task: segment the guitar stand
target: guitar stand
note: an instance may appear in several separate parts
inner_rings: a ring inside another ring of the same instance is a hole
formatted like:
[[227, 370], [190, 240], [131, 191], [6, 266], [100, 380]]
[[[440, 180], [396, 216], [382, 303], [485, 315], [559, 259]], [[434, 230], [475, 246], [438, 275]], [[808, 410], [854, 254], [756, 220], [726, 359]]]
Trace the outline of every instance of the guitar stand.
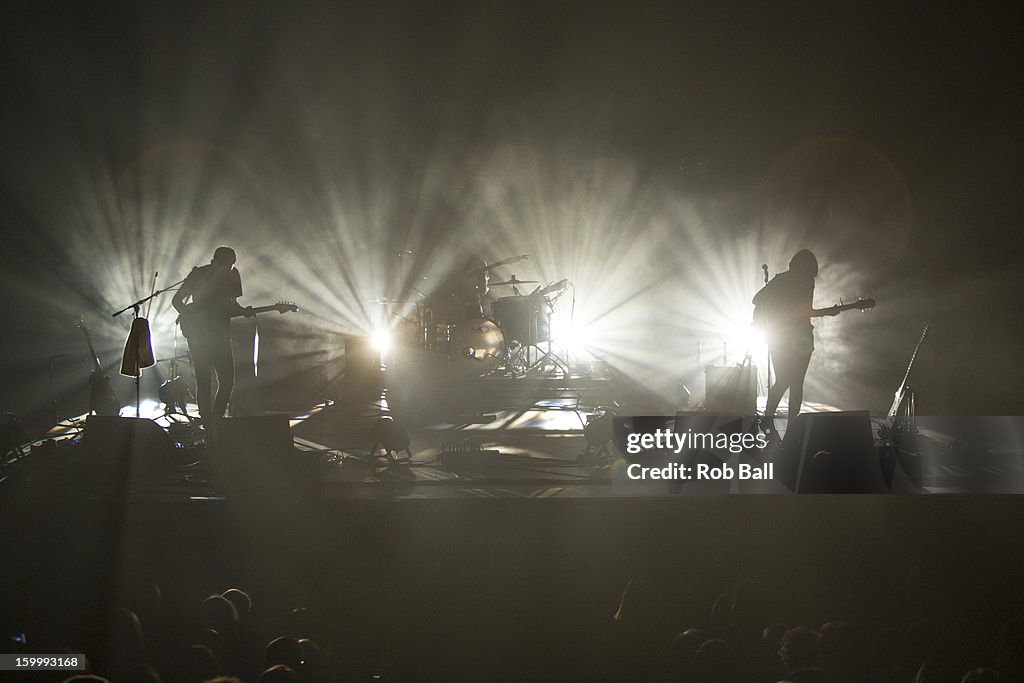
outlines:
[[917, 433], [916, 422], [916, 406], [915, 395], [909, 386], [906, 386], [903, 399], [900, 403], [896, 412], [890, 416], [889, 423], [882, 425], [881, 435], [882, 439], [898, 447], [903, 438]]

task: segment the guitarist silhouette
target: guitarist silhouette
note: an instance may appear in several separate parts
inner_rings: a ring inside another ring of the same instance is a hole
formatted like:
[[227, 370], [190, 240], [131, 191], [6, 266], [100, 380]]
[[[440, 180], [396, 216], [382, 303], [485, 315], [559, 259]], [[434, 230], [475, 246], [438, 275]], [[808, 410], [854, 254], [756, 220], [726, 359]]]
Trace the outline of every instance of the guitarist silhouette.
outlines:
[[[230, 318], [240, 315], [254, 316], [252, 307], [244, 308], [237, 303], [237, 298], [242, 295], [241, 277], [234, 265], [237, 253], [229, 247], [223, 246], [216, 249], [209, 265], [193, 268], [173, 297], [172, 304], [178, 312], [183, 333], [187, 339], [197, 383], [197, 399], [200, 416], [206, 426], [211, 427], [211, 421], [225, 416], [234, 385], [235, 371], [230, 336]], [[214, 372], [217, 378], [217, 391], [214, 397], [212, 381]]]
[[776, 372], [776, 381], [769, 389], [762, 427], [774, 432], [774, 415], [783, 395], [789, 390], [788, 415], [790, 421], [799, 414], [802, 403], [804, 380], [814, 347], [811, 317], [817, 315], [835, 315], [840, 311], [833, 309], [813, 310], [814, 280], [818, 273], [818, 261], [811, 251], [804, 249], [795, 254], [790, 262], [788, 271], [778, 274], [755, 295], [752, 302], [755, 306], [754, 323], [763, 326], [767, 338], [771, 360]]

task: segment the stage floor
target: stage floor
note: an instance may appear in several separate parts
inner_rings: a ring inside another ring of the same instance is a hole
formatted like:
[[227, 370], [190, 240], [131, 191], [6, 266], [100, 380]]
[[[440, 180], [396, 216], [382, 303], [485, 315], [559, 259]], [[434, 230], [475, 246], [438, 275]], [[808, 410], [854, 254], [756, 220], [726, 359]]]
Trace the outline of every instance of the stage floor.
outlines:
[[[368, 400], [321, 404], [286, 415], [293, 442], [292, 457], [316, 461], [319, 470], [317, 492], [324, 499], [383, 500], [680, 497], [738, 493], [789, 494], [789, 489], [778, 481], [689, 482], [685, 485], [666, 486], [665, 482], [633, 482], [625, 475], [626, 463], [614, 446], [589, 446], [583, 428], [610, 405], [625, 414], [672, 414], [676, 409], [647, 394], [630, 393], [622, 406], [614, 399], [625, 393], [609, 381], [573, 377], [532, 379], [485, 379], [441, 388], [415, 397], [384, 391]], [[981, 422], [993, 418], [957, 418], [960, 434], [951, 434], [949, 418], [921, 418], [914, 451], [899, 457], [892, 476], [891, 493], [1024, 493], [1024, 460], [1016, 433], [1001, 436]], [[211, 451], [201, 430], [180, 415], [165, 415], [157, 402], [144, 400], [139, 413], [159, 425], [174, 442], [173, 458], [157, 477], [133, 484], [128, 495], [163, 500], [198, 501], [222, 499], [227, 493], [211, 469]], [[66, 420], [0, 467], [0, 480], [7, 486], [50, 476], [47, 465], [71, 460], [80, 451], [85, 416]], [[382, 416], [396, 417], [409, 434], [409, 449], [387, 455], [380, 447], [374, 448], [375, 430]], [[735, 469], [741, 462], [757, 466], [772, 455], [758, 451], [730, 455], [727, 464]], [[805, 405], [805, 412], [835, 412], [834, 406]], [[72, 475], [56, 480], [74, 488], [81, 478]], [[787, 420], [775, 422], [784, 438]], [[875, 437], [883, 420], [872, 419]], [[985, 438], [964, 438], [964, 434], [985, 434]], [[134, 406], [122, 412], [134, 416]]]

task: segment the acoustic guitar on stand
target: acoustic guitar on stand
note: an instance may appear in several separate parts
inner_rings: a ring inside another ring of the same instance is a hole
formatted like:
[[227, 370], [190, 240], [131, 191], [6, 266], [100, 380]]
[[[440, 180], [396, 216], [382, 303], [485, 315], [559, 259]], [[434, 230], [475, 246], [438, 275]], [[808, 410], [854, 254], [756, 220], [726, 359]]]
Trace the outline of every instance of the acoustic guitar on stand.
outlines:
[[82, 317], [76, 321], [76, 326], [82, 331], [86, 339], [93, 368], [89, 380], [90, 388], [89, 411], [98, 415], [109, 416], [115, 416], [119, 415], [121, 404], [112, 388], [109, 378], [104, 372], [95, 349], [88, 329]]

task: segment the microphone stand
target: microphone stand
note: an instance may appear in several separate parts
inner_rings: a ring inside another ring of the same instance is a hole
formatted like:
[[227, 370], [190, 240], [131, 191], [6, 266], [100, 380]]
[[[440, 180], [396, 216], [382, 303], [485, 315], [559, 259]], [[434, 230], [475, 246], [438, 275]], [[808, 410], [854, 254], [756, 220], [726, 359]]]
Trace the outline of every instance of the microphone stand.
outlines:
[[139, 308], [142, 304], [147, 302], [166, 292], [176, 288], [184, 282], [185, 278], [164, 288], [153, 292], [152, 294], [129, 305], [111, 314], [114, 318], [130, 310], [134, 309], [135, 313], [137, 314]]
[[[148, 296], [132, 303], [117, 311], [111, 314], [114, 318], [132, 309], [133, 312], [133, 321], [132, 330], [136, 330], [135, 321], [139, 319], [138, 315], [141, 305], [154, 299], [158, 296], [181, 285], [185, 278], [160, 290], [155, 290]], [[136, 418], [141, 417], [140, 378], [141, 380], [142, 369], [137, 362], [135, 376], [136, 410]]]
[[[767, 359], [766, 366], [766, 401], [767, 399], [767, 395], [771, 389], [771, 356], [770, 347], [767, 342], [767, 334], [766, 337]], [[769, 282], [769, 272], [767, 264], [762, 264], [762, 268], [764, 276], [764, 283], [766, 287]]]

